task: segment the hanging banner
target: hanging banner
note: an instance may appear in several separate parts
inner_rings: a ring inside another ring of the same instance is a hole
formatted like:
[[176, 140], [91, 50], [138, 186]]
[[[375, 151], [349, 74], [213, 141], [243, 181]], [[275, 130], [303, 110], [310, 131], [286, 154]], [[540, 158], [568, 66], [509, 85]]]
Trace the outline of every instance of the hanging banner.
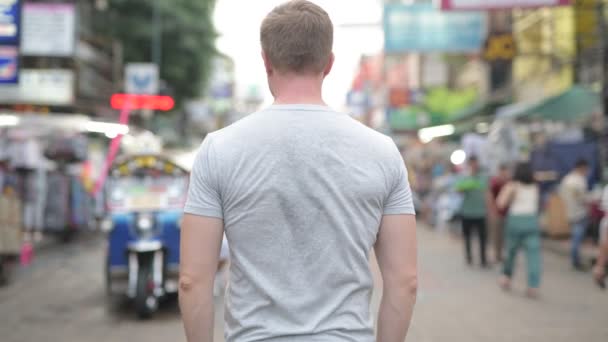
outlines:
[[441, 10], [482, 10], [501, 9], [524, 8], [551, 7], [556, 6], [563, 6], [570, 5], [571, 0], [441, 0]]
[[417, 52], [462, 52], [479, 52], [486, 38], [486, 13], [478, 12], [447, 13], [439, 11], [431, 4], [414, 4], [410, 5], [398, 4], [385, 5], [384, 12], [385, 52], [390, 53]]
[[17, 44], [19, 39], [20, 19], [20, 0], [4, 0], [0, 2], [0, 44]]
[[0, 92], [4, 93], [6, 85], [9, 84], [14, 85], [18, 83], [19, 75], [19, 63], [18, 48], [14, 46], [0, 46], [0, 85], [5, 85], [0, 90]]

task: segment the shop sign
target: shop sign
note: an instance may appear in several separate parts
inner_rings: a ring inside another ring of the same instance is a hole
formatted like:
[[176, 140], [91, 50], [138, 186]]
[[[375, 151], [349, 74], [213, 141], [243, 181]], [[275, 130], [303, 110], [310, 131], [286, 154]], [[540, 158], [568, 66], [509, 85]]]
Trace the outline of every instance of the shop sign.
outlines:
[[421, 52], [479, 52], [485, 40], [486, 32], [486, 14], [481, 12], [452, 12], [448, 13], [439, 11], [431, 4], [414, 4], [410, 5], [400, 4], [387, 4], [384, 9], [385, 52], [390, 53]]
[[485, 59], [491, 62], [496, 61], [510, 61], [514, 59], [516, 55], [516, 49], [515, 40], [512, 34], [496, 34], [490, 36], [487, 41], [486, 46], [484, 50], [483, 55]]
[[389, 90], [389, 107], [394, 108], [399, 108], [407, 106], [410, 102], [410, 95], [408, 89], [398, 88], [393, 88]]
[[357, 118], [362, 118], [369, 111], [372, 106], [372, 100], [370, 96], [366, 91], [358, 90], [351, 90], [347, 95], [347, 106], [351, 115]]
[[7, 85], [13, 85], [18, 83], [19, 75], [19, 63], [18, 48], [15, 46], [0, 46], [0, 93], [4, 91]]
[[21, 45], [21, 54], [28, 56], [38, 56], [69, 57], [73, 55], [75, 50], [76, 32], [76, 14], [74, 5], [65, 3], [25, 3], [23, 6], [23, 19]]
[[0, 44], [17, 44], [19, 39], [20, 17], [20, 0], [0, 0]]
[[22, 69], [19, 78], [19, 84], [3, 86], [0, 92], [0, 103], [9, 104], [55, 105], [57, 106], [70, 105], [74, 102], [74, 74], [72, 70], [58, 69]]
[[482, 10], [501, 9], [524, 8], [551, 7], [556, 6], [563, 6], [570, 5], [571, 0], [441, 0], [441, 10]]
[[138, 94], [153, 95], [158, 94], [160, 82], [159, 79], [159, 69], [157, 64], [153, 63], [128, 63], [125, 68], [125, 89], [128, 94]]

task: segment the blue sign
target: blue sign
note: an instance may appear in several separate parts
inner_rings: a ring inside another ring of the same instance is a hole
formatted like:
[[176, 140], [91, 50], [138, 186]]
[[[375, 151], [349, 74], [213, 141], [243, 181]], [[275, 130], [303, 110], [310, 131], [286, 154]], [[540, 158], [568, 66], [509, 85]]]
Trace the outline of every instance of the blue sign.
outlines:
[[228, 99], [233, 97], [233, 85], [229, 83], [218, 83], [213, 85], [212, 84], [210, 91], [210, 96], [214, 99]]
[[20, 0], [0, 0], [0, 44], [18, 44], [20, 24]]
[[478, 52], [482, 47], [486, 37], [486, 15], [481, 12], [441, 12], [430, 4], [415, 4], [411, 5], [397, 4], [385, 5], [384, 12], [385, 52], [390, 53], [415, 52]]
[[19, 76], [19, 59], [18, 48], [15, 46], [0, 46], [0, 84], [17, 84]]

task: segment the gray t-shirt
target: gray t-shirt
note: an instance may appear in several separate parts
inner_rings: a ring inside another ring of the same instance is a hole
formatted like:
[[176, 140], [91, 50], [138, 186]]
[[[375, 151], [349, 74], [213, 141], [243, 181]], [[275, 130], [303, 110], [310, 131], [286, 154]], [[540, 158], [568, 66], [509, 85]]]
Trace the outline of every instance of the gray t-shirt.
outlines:
[[370, 305], [373, 281], [369, 267], [369, 253], [375, 243], [383, 215], [415, 214], [405, 166], [400, 153], [391, 139], [328, 107], [313, 105], [275, 105], [251, 115], [227, 128], [207, 136], [198, 153], [192, 173], [186, 213], [223, 219], [231, 256], [230, 277], [226, 300], [226, 340], [230, 342], [269, 341], [345, 341], [370, 342], [375, 340]]

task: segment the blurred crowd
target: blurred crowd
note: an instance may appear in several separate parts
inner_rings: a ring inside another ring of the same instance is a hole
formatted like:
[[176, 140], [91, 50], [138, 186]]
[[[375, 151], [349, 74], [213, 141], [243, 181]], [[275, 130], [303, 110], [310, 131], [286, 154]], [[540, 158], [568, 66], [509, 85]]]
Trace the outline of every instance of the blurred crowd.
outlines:
[[[542, 276], [542, 251], [543, 239], [560, 239], [569, 238], [570, 263], [573, 270], [585, 272], [592, 268], [594, 279], [600, 287], [605, 288], [608, 245], [608, 184], [591, 188], [589, 180], [592, 165], [583, 158], [578, 160], [565, 176], [554, 179], [557, 175], [535, 170], [530, 162], [501, 163], [493, 173], [482, 166], [477, 156], [471, 154], [463, 163], [429, 162], [430, 157], [410, 168], [410, 179], [416, 192], [419, 218], [441, 232], [448, 232], [454, 236], [462, 236], [465, 260], [468, 265], [474, 265], [474, 255], [478, 256], [480, 266], [484, 268], [500, 265], [501, 269], [500, 286], [506, 290], [510, 289], [517, 254], [521, 251], [525, 255], [528, 285], [527, 294], [531, 297], [538, 297]], [[595, 254], [594, 259], [588, 260], [581, 256], [581, 248], [591, 248]], [[549, 191], [545, 191], [541, 185], [549, 179], [557, 184]], [[556, 229], [555, 225], [566, 226]]]

